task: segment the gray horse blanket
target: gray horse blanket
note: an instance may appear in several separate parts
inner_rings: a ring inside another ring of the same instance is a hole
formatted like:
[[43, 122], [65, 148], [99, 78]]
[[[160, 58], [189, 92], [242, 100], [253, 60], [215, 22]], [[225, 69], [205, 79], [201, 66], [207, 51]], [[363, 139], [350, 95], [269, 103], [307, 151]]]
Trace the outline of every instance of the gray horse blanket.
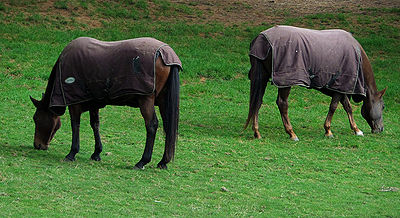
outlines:
[[127, 40], [111, 42], [106, 42], [91, 38], [85, 37], [81, 37], [72, 41], [65, 47], [60, 56], [52, 73], [55, 73], [50, 100], [50, 107], [59, 106], [64, 107], [70, 105], [93, 100], [110, 100], [128, 94], [151, 95], [155, 90], [155, 66], [156, 60], [160, 55], [164, 64], [170, 66], [175, 65], [182, 69], [181, 61], [170, 46], [153, 38], [139, 38]]
[[278, 87], [288, 87], [296, 85], [305, 86], [309, 88], [322, 89], [327, 89], [346, 94], [366, 95], [364, 80], [362, 69], [361, 47], [357, 40], [353, 38], [351, 34], [343, 30], [336, 29], [332, 30], [313, 30], [288, 26], [276, 26], [260, 33], [252, 42], [250, 48], [250, 55], [261, 60], [265, 60], [270, 53], [272, 57], [271, 79], [272, 83]]

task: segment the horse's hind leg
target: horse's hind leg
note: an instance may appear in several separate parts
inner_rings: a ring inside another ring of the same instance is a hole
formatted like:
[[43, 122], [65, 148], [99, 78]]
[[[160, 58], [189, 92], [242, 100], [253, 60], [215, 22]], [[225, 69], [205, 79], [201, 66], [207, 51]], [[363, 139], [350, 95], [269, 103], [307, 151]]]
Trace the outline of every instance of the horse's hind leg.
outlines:
[[90, 115], [90, 124], [93, 130], [95, 142], [95, 148], [94, 152], [91, 156], [91, 159], [97, 161], [101, 161], [100, 154], [102, 151], [102, 145], [99, 130], [99, 109], [94, 109], [89, 111]]
[[358, 128], [356, 124], [353, 116], [352, 109], [349, 99], [347, 96], [348, 95], [344, 95], [341, 100], [340, 100], [348, 116], [348, 117], [350, 124], [351, 129], [355, 132], [355, 134], [359, 136], [363, 136], [363, 132]]
[[258, 139], [262, 138], [261, 137], [259, 130], [258, 115], [259, 107], [258, 107], [256, 112], [254, 116], [253, 115], [252, 128], [254, 132], [254, 137]]
[[158, 120], [155, 112], [154, 103], [154, 98], [145, 98], [147, 99], [140, 103], [140, 110], [143, 117], [145, 121], [146, 132], [146, 143], [145, 147], [144, 152], [140, 161], [136, 164], [134, 169], [144, 169], [144, 166], [151, 161], [151, 159], [156, 133], [158, 126]]
[[165, 145], [164, 152], [163, 156], [161, 160], [157, 165], [158, 168], [163, 169], [167, 169], [167, 162], [168, 164], [171, 160], [171, 158], [169, 158], [167, 154], [168, 154], [167, 148], [169, 147], [171, 143], [176, 143], [176, 141], [170, 141], [174, 139], [167, 137], [167, 132], [168, 126], [166, 122], [168, 114], [167, 113], [164, 102], [162, 102], [159, 106], [161, 116], [163, 121], [163, 125], [164, 133], [166, 134], [165, 141]]
[[334, 94], [332, 97], [329, 109], [324, 125], [325, 132], [325, 136], [329, 137], [333, 137], [333, 134], [331, 130], [331, 122], [334, 114], [337, 108], [339, 101], [342, 97], [342, 94], [336, 93], [338, 94]]
[[276, 102], [278, 106], [281, 116], [284, 127], [286, 132], [290, 135], [290, 139], [294, 141], [298, 141], [299, 140], [295, 133], [294, 132], [288, 116], [288, 97], [290, 93], [291, 87], [287, 87], [289, 88], [279, 88], [278, 91], [278, 96]]

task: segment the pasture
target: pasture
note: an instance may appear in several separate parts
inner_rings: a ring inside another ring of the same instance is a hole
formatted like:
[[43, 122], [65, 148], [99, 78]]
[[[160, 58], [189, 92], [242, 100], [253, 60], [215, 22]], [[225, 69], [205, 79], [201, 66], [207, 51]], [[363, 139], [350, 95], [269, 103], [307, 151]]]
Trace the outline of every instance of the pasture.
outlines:
[[[201, 4], [188, 1], [173, 1], [145, 0], [116, 2], [112, 1], [51, 0], [29, 1], [6, 0], [0, 3], [0, 216], [130, 216], [134, 217], [163, 216], [254, 216], [265, 217], [288, 216], [379, 216], [398, 217], [400, 213], [400, 87], [400, 7], [359, 7], [355, 10], [345, 7], [331, 12], [297, 14], [289, 10], [275, 10], [275, 16], [260, 23], [235, 18], [235, 23], [209, 19], [209, 11], [203, 9]], [[88, 36], [108, 41], [150, 36], [168, 43], [182, 60], [179, 137], [174, 161], [168, 165], [168, 170], [157, 169], [156, 165], [161, 158], [164, 147], [161, 118], [154, 148], [153, 158], [143, 171], [134, 171], [133, 167], [143, 153], [146, 132], [139, 110], [135, 108], [108, 106], [100, 111], [100, 130], [104, 147], [101, 162], [89, 160], [94, 148], [93, 132], [90, 127], [88, 113], [82, 114], [81, 129], [81, 149], [75, 162], [62, 161], [71, 147], [71, 130], [68, 112], [61, 119], [62, 125], [46, 152], [33, 149], [34, 124], [32, 117], [35, 109], [28, 97], [40, 98], [45, 89], [50, 72], [61, 51], [69, 42], [80, 36]], [[338, 107], [332, 122], [333, 138], [325, 138], [323, 126], [331, 98], [316, 91], [298, 87], [293, 87], [289, 101], [289, 116], [300, 141], [292, 142], [285, 133], [276, 103], [276, 88], [268, 84], [260, 114], [260, 131], [263, 138], [256, 141], [250, 128], [243, 130], [248, 110], [250, 82], [246, 76], [250, 66], [248, 52], [250, 42], [260, 32], [276, 24], [285, 24], [317, 29], [340, 28], [351, 32], [364, 48], [371, 61], [379, 90], [388, 87], [385, 97], [384, 133], [371, 135], [369, 126], [360, 114], [361, 104], [352, 103], [355, 119], [365, 136], [360, 138], [353, 134], [342, 106]], [[224, 11], [251, 10], [251, 1], [236, 1], [229, 6], [216, 4]]]

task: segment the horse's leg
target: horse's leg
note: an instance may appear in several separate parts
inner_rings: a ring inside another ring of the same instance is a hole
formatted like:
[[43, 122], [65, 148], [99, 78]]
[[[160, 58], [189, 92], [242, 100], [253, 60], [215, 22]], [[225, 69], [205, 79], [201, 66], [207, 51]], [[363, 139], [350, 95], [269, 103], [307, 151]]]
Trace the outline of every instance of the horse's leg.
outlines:
[[332, 97], [329, 109], [324, 125], [325, 132], [325, 136], [329, 137], [333, 137], [333, 133], [331, 131], [331, 122], [334, 114], [337, 108], [339, 101], [342, 97], [342, 94], [336, 93]]
[[[158, 167], [161, 169], [167, 169], [167, 165], [166, 164], [171, 160], [167, 160], [166, 156], [167, 152], [167, 148], [170, 143], [172, 143], [169, 138], [170, 137], [166, 137], [165, 140], [165, 145], [164, 152], [163, 156], [161, 160], [158, 164]], [[165, 106], [165, 102], [163, 101], [161, 101], [159, 105], [159, 108], [160, 112], [163, 122], [163, 128], [165, 133], [167, 128], [166, 123], [167, 117], [165, 116], [168, 116], [166, 110]]]
[[254, 117], [253, 115], [252, 128], [254, 132], [254, 137], [258, 139], [262, 138], [261, 137], [261, 135], [259, 131], [259, 125], [258, 120], [259, 108], [260, 108], [259, 106], [256, 110]]
[[345, 94], [341, 99], [340, 101], [344, 108], [348, 116], [348, 117], [350, 124], [351, 129], [355, 132], [355, 134], [359, 136], [363, 136], [363, 132], [358, 128], [356, 124], [353, 116], [352, 109], [349, 99]]
[[95, 148], [94, 152], [91, 156], [91, 159], [96, 161], [100, 161], [101, 159], [100, 154], [102, 151], [102, 145], [99, 130], [99, 109], [94, 109], [89, 111], [90, 115], [90, 124], [93, 130], [95, 142]]
[[288, 116], [288, 97], [290, 93], [291, 87], [286, 87], [288, 88], [279, 88], [278, 91], [278, 96], [276, 102], [278, 106], [281, 116], [285, 130], [290, 136], [290, 139], [294, 141], [298, 141], [299, 140], [295, 133], [294, 132]]
[[80, 119], [82, 111], [80, 106], [78, 105], [71, 105], [73, 106], [69, 106], [69, 110], [71, 122], [72, 132], [72, 142], [71, 149], [69, 153], [65, 158], [64, 160], [67, 161], [75, 161], [75, 156], [79, 151], [80, 148], [79, 135]]
[[146, 133], [147, 131], [146, 138], [146, 143], [145, 147], [144, 152], [140, 161], [135, 165], [134, 169], [144, 169], [144, 166], [151, 161], [151, 159], [156, 133], [158, 126], [158, 120], [155, 112], [154, 103], [154, 98], [146, 98], [140, 105], [140, 110], [143, 117], [145, 121]]

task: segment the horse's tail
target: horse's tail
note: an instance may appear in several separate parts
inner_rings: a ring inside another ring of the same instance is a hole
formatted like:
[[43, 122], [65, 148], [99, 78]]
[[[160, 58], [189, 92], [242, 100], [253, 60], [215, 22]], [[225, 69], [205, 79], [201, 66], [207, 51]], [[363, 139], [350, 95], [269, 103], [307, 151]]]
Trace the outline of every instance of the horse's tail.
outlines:
[[252, 65], [249, 74], [249, 78], [251, 81], [250, 90], [250, 94], [249, 111], [247, 120], [244, 128], [245, 130], [248, 126], [253, 120], [262, 104], [266, 86], [267, 82], [266, 74], [261, 60], [251, 57], [251, 61]]
[[178, 130], [179, 114], [179, 95], [180, 91], [179, 74], [179, 66], [171, 66], [169, 76], [167, 80], [166, 86], [165, 103], [165, 113], [163, 122], [163, 126], [165, 134], [166, 134], [165, 149], [163, 160], [167, 163], [171, 161], [174, 157], [175, 150], [175, 146], [177, 141]]

